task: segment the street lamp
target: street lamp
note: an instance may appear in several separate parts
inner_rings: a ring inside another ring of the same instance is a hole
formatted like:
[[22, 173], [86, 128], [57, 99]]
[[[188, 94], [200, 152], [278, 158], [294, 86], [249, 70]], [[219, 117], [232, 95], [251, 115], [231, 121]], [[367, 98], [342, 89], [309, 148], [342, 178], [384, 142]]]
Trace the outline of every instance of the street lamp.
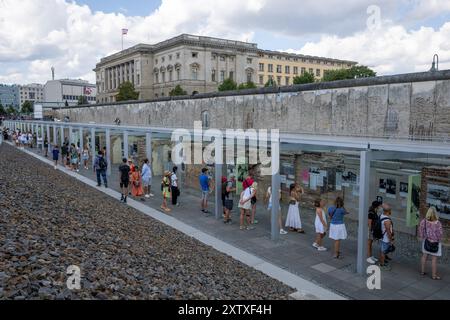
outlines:
[[435, 54], [433, 57], [432, 68], [431, 66], [430, 72], [434, 72], [439, 70], [439, 58], [438, 54]]

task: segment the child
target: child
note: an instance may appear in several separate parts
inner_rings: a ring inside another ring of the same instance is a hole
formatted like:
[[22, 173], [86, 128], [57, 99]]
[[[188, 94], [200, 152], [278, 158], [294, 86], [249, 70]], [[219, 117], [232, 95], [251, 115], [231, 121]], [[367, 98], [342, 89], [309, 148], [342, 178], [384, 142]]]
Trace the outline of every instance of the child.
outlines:
[[171, 173], [170, 171], [166, 171], [163, 179], [161, 185], [162, 189], [163, 201], [161, 208], [163, 210], [168, 213], [172, 210], [167, 206], [167, 199], [171, 199], [171, 195], [170, 191], [171, 191], [170, 185], [171, 187], [171, 183], [170, 176], [171, 178]]
[[317, 199], [314, 204], [316, 209], [315, 227], [316, 235], [316, 239], [312, 246], [316, 248], [319, 251], [326, 251], [327, 249], [322, 245], [323, 243], [323, 238], [325, 237], [327, 228], [327, 223], [326, 219], [325, 210], [324, 211], [325, 205], [326, 205], [325, 200], [321, 199]]

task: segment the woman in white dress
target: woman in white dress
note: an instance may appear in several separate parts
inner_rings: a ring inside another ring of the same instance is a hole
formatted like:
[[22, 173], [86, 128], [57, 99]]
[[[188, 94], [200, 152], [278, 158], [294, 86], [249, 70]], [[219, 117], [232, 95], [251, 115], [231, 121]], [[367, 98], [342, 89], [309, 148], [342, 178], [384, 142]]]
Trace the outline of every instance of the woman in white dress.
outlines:
[[316, 214], [315, 221], [316, 241], [311, 245], [314, 247], [319, 251], [324, 251], [328, 250], [323, 246], [323, 238], [325, 237], [327, 229], [328, 229], [325, 211], [324, 209], [326, 205], [326, 204], [325, 200], [321, 199], [319, 199], [315, 201]]
[[290, 196], [289, 207], [285, 226], [289, 228], [290, 231], [294, 231], [300, 233], [304, 233], [304, 230], [302, 228], [302, 224], [300, 216], [299, 203], [301, 195], [304, 193], [303, 189], [297, 184], [292, 184], [290, 187]]

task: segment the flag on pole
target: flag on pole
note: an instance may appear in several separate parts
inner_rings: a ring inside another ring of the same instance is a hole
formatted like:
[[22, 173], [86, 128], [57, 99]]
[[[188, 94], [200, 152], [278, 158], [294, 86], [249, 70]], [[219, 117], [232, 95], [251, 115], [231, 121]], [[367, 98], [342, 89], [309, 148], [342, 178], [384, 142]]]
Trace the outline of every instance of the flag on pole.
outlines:
[[122, 35], [127, 35], [128, 33], [128, 29], [122, 29]]

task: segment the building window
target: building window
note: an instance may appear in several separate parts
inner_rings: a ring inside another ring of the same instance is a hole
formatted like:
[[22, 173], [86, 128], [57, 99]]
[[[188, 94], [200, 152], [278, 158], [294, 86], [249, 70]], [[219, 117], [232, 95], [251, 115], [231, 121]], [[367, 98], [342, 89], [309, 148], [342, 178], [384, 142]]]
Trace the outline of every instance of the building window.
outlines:
[[158, 63], [158, 59], [155, 59], [155, 65], [159, 64]]
[[209, 121], [209, 112], [207, 111], [203, 111], [201, 115], [202, 123], [202, 127], [205, 128], [209, 128], [210, 124]]
[[309, 68], [309, 73], [313, 75], [314, 75], [314, 71], [313, 68]]
[[286, 74], [290, 74], [290, 66], [285, 66], [285, 72]]
[[198, 69], [194, 67], [192, 69], [192, 79], [194, 80], [198, 80]]
[[285, 83], [287, 86], [290, 85], [290, 77], [286, 77], [285, 79]]
[[162, 63], [166, 62], [165, 61], [165, 57], [162, 57], [161, 60]]
[[247, 58], [247, 64], [252, 64], [252, 58]]
[[216, 70], [214, 69], [212, 69], [211, 74], [211, 80], [212, 82], [216, 82]]
[[180, 57], [180, 53], [176, 53], [176, 58], [179, 59]]
[[176, 70], [177, 74], [177, 81], [181, 80], [180, 79], [180, 69], [178, 69]]
[[171, 69], [169, 72], [169, 81], [172, 82], [173, 80], [173, 72]]
[[316, 69], [316, 75], [317, 77], [321, 77], [321, 70], [320, 69]]
[[283, 58], [281, 56], [277, 56], [277, 59], [280, 60]]
[[169, 61], [173, 60], [172, 59], [172, 55], [169, 55]]
[[220, 61], [225, 61], [226, 60], [225, 56], [220, 56]]
[[306, 69], [307, 68], [303, 67], [301, 69], [301, 75], [304, 75], [306, 73]]
[[198, 52], [192, 52], [192, 58], [198, 58]]
[[229, 73], [229, 78], [232, 80], [234, 80], [234, 73], [235, 72], [231, 71]]
[[247, 83], [253, 82], [253, 73], [251, 72], [247, 72]]
[[217, 59], [217, 55], [213, 54], [212, 56], [212, 60], [216, 60]]
[[223, 82], [225, 79], [225, 71], [222, 70], [220, 73], [220, 82]]
[[138, 73], [137, 78], [137, 85], [140, 85], [140, 76]]
[[162, 83], [165, 83], [166, 82], [165, 73], [166, 72], [163, 72], [161, 73], [162, 77]]
[[260, 85], [264, 85], [264, 77], [265, 76], [261, 75], [259, 77], [259, 83]]
[[282, 66], [281, 65], [277, 65], [277, 73], [282, 73]]
[[268, 57], [269, 59], [273, 59], [273, 55], [269, 55]]
[[298, 67], [293, 67], [293, 72], [296, 76], [298, 73]]
[[264, 72], [264, 63], [259, 63], [259, 70], [260, 72]]
[[268, 64], [268, 72], [274, 73], [273, 72], [273, 64]]
[[281, 76], [277, 76], [277, 81], [278, 85], [281, 85], [281, 79], [282, 77]]
[[234, 62], [234, 57], [229, 57], [230, 62]]
[[155, 83], [159, 83], [159, 74], [157, 73], [155, 73]]

